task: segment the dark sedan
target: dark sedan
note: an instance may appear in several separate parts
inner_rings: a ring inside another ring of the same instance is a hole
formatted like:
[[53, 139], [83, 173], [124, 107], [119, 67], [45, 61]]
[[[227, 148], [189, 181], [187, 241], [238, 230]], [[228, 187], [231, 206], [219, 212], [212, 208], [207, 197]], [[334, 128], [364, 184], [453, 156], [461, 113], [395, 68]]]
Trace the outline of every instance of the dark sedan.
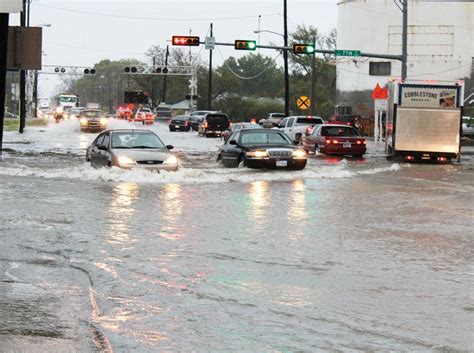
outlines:
[[234, 132], [227, 140], [225, 144], [221, 146], [217, 159], [220, 160], [225, 167], [237, 167], [241, 162], [245, 166], [251, 168], [262, 168], [266, 169], [283, 168], [295, 170], [300, 170], [305, 168], [307, 161], [305, 151], [300, 147], [295, 146], [286, 134], [280, 131], [272, 129], [248, 129]]
[[110, 167], [114, 166], [126, 169], [131, 169], [140, 168], [148, 170], [161, 170], [176, 171], [178, 168], [178, 160], [170, 151], [174, 146], [164, 144], [156, 134], [148, 130], [123, 129], [121, 130], [111, 130], [101, 133], [86, 150], [86, 160], [90, 162], [93, 167]]
[[303, 137], [303, 142], [304, 150], [310, 153], [321, 153], [329, 155], [351, 155], [355, 157], [359, 157], [366, 153], [366, 141], [355, 128], [345, 125], [324, 124], [316, 127], [312, 133], [308, 136]]
[[190, 116], [186, 115], [179, 115], [175, 117], [169, 122], [169, 130], [173, 132], [174, 131], [190, 131], [191, 127], [190, 118]]

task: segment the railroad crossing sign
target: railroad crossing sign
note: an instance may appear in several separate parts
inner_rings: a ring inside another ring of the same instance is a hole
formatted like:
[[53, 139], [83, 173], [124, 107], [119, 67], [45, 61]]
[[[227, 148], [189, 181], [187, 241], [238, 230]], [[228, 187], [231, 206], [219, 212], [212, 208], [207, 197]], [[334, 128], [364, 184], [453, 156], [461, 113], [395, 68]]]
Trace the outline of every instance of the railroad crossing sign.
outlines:
[[311, 104], [311, 99], [306, 96], [302, 96], [298, 97], [296, 102], [298, 107], [303, 110], [305, 110], [309, 108]]

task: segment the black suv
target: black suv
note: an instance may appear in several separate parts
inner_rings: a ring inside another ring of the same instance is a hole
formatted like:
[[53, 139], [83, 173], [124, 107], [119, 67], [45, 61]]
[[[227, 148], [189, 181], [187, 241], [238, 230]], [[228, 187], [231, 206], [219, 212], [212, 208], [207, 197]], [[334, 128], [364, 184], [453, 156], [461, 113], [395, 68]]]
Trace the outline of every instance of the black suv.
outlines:
[[221, 137], [222, 133], [231, 127], [231, 122], [227, 115], [222, 113], [209, 113], [204, 116], [202, 121], [199, 126], [198, 134], [203, 137], [216, 136]]

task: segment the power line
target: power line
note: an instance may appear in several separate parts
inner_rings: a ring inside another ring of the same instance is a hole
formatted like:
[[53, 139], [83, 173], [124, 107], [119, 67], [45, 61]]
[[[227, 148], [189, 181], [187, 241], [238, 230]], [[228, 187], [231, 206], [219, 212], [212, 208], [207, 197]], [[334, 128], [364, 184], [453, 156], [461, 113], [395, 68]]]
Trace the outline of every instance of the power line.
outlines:
[[[72, 9], [63, 8], [54, 6], [35, 3], [31, 3], [37, 6], [62, 11], [90, 15], [106, 17], [123, 19], [136, 20], [159, 21], [217, 21], [246, 19], [255, 18], [255, 16], [244, 16], [212, 18], [173, 18], [167, 17], [163, 18], [159, 17], [140, 17], [120, 15], [116, 15], [108, 13], [104, 13], [88, 11], [84, 10]], [[261, 15], [265, 17], [276, 16], [281, 15], [276, 13], [274, 14], [267, 14]]]

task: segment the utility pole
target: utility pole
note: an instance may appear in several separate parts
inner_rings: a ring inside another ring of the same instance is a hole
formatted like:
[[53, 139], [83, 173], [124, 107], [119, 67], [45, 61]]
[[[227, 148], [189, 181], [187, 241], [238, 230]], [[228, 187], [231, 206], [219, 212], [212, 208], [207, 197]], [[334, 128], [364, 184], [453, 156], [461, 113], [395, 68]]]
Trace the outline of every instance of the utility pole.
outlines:
[[35, 117], [37, 117], [38, 105], [38, 72], [36, 69], [34, 72], [33, 91], [33, 100], [34, 104], [33, 115]]
[[402, 44], [402, 80], [406, 80], [407, 76], [407, 58], [408, 36], [408, 0], [402, 0], [403, 23]]
[[[162, 101], [164, 103], [166, 103], [166, 98], [167, 80], [167, 76], [165, 73], [163, 83]], [[167, 67], [168, 63], [169, 52], [169, 48], [168, 44], [166, 48], [165, 61], [165, 67]]]
[[3, 148], [3, 132], [5, 109], [6, 84], [7, 62], [8, 35], [9, 17], [9, 13], [0, 13], [0, 160], [1, 160]]
[[[212, 61], [213, 49], [209, 50], [209, 68], [208, 87], [208, 103], [207, 101], [208, 110], [212, 110]], [[213, 23], [210, 23], [210, 37], [213, 37]]]
[[[20, 70], [20, 109], [19, 120], [20, 118], [19, 127], [19, 133], [23, 133], [25, 127], [26, 121], [26, 70]], [[26, 22], [26, 0], [23, 0], [23, 10], [20, 15], [20, 26], [25, 28]]]
[[[289, 83], [288, 60], [288, 52], [287, 50], [283, 50], [284, 66], [284, 76], [285, 83], [284, 81], [285, 89], [285, 115], [288, 116], [290, 115], [289, 108]], [[284, 42], [284, 47], [288, 47], [288, 37], [287, 14], [287, 0], [284, 0], [284, 36], [283, 34]]]
[[[316, 101], [315, 97], [316, 79], [316, 53], [313, 53], [312, 57], [311, 58], [311, 78], [310, 91], [311, 99], [310, 110], [312, 115], [316, 115], [315, 101]], [[316, 34], [313, 38], [313, 45], [315, 49], [316, 47]]]

